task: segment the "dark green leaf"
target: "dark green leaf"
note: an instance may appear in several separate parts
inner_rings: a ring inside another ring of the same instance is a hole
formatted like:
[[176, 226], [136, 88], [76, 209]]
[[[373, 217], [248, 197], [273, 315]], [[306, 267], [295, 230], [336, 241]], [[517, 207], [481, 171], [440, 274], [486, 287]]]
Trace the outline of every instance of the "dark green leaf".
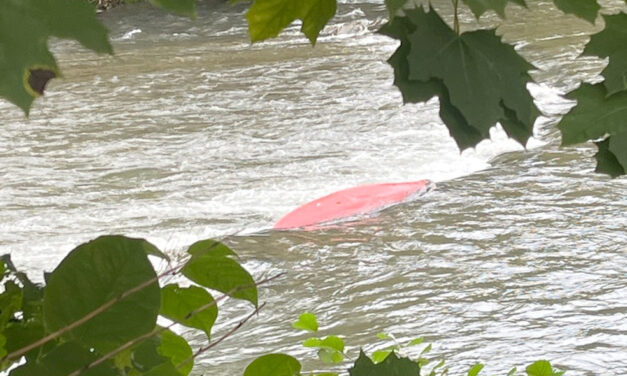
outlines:
[[408, 1], [409, 0], [385, 0], [385, 4], [387, 9], [389, 13], [390, 19], [394, 18], [396, 16], [396, 12], [402, 8]]
[[572, 14], [578, 17], [588, 21], [594, 24], [600, 8], [601, 8], [597, 2], [597, 0], [553, 0], [558, 9], [567, 14]]
[[615, 15], [604, 15], [605, 27], [602, 31], [593, 35], [584, 50], [583, 55], [596, 56], [603, 58], [608, 57], [609, 63], [602, 73], [605, 78], [604, 84], [607, 90], [607, 96], [611, 95], [627, 89], [627, 13], [620, 13]]
[[474, 376], [478, 375], [480, 371], [484, 368], [484, 365], [480, 363], [477, 363], [470, 369], [467, 375], [470, 376]]
[[300, 329], [315, 332], [318, 330], [318, 324], [316, 318], [316, 316], [312, 313], [307, 312], [300, 315], [299, 320], [293, 323], [292, 327], [296, 329]]
[[627, 132], [627, 91], [617, 93], [608, 97], [604, 84], [588, 84], [584, 83], [577, 89], [567, 94], [567, 98], [577, 100], [577, 104], [563, 117], [558, 126], [562, 134], [562, 145], [571, 145], [605, 137], [606, 134], [613, 134]]
[[244, 376], [300, 376], [301, 365], [296, 359], [288, 355], [282, 354], [267, 354], [256, 359], [245, 369]]
[[[194, 364], [193, 360], [187, 361], [193, 354], [193, 352], [187, 341], [182, 337], [169, 330], [166, 330], [160, 334], [161, 340], [160, 346], [158, 348], [158, 352], [163, 356], [170, 359], [171, 363], [176, 366], [181, 375], [188, 375], [191, 371]], [[184, 362], [187, 362], [179, 366], [179, 365]]]
[[[211, 329], [216, 320], [218, 313], [218, 309], [213, 298], [205, 289], [195, 286], [183, 288], [175, 284], [169, 284], [162, 288], [161, 308], [160, 313], [163, 316], [186, 326], [199, 329], [204, 331], [209, 339], [211, 335]], [[200, 308], [204, 308], [202, 311], [194, 312]], [[193, 316], [191, 314], [195, 312]]]
[[196, 0], [149, 0], [151, 4], [166, 10], [173, 13], [180, 15], [194, 18], [196, 15], [196, 11], [195, 6]]
[[526, 372], [528, 376], [553, 376], [553, 371], [551, 365], [548, 361], [544, 360], [539, 360], [530, 365], [526, 368]]
[[142, 245], [147, 255], [150, 255], [158, 257], [168, 261], [170, 260], [168, 256], [157, 248], [156, 246], [144, 239], [135, 239], [142, 242]]
[[493, 30], [480, 30], [464, 33], [460, 37], [432, 10], [427, 13], [421, 8], [406, 13], [417, 29], [408, 36], [411, 47], [409, 55], [409, 80], [428, 81], [434, 78], [441, 79], [449, 92], [451, 102], [461, 113], [465, 119], [485, 137], [489, 137], [489, 129], [505, 116], [503, 106], [511, 110], [516, 119], [524, 125], [529, 136], [539, 112], [526, 88], [526, 84], [532, 80], [526, 71], [534, 67], [516, 53], [512, 46], [503, 43]]
[[0, 294], [0, 332], [5, 327], [9, 320], [13, 319], [16, 312], [20, 311], [22, 307], [23, 293], [22, 289], [13, 281], [7, 281], [4, 285], [4, 289], [5, 291]]
[[387, 62], [393, 67], [395, 76], [394, 83], [400, 90], [405, 103], [415, 103], [425, 101], [438, 94], [440, 100], [440, 117], [448, 128], [451, 135], [455, 140], [458, 146], [462, 150], [476, 145], [484, 138], [477, 129], [470, 125], [459, 111], [450, 102], [450, 97], [447, 89], [439, 79], [432, 79], [428, 81], [411, 80], [408, 78], [409, 72], [409, 63], [407, 57], [410, 50], [408, 35], [415, 30], [415, 26], [407, 17], [398, 17], [392, 22], [386, 23], [378, 32], [401, 41], [400, 46]]
[[77, 40], [84, 46], [97, 52], [111, 53], [112, 50], [107, 38], [107, 31], [96, 17], [94, 6], [85, 1], [67, 0], [6, 0], [0, 2], [0, 72], [0, 95], [20, 107], [27, 115], [35, 97], [41, 95], [48, 80], [60, 74], [55, 60], [48, 48], [48, 39], [52, 37]]
[[398, 358], [394, 352], [387, 356], [384, 361], [378, 364], [373, 363], [371, 359], [367, 357], [362, 350], [359, 357], [352, 368], [348, 370], [350, 376], [420, 376], [420, 367], [414, 362], [407, 358]]
[[182, 274], [197, 283], [208, 288], [216, 290], [228, 295], [234, 298], [246, 300], [257, 306], [257, 289], [254, 281], [252, 277], [238, 262], [227, 256], [215, 255], [211, 252], [200, 256], [195, 256], [187, 262], [182, 270]]
[[335, 0], [301, 0], [297, 1], [289, 0], [255, 0], [253, 4], [246, 15], [249, 23], [249, 33], [253, 42], [261, 41], [269, 38], [276, 37], [280, 32], [294, 21], [298, 19], [302, 21], [301, 31], [305, 34], [312, 44], [315, 44], [319, 33], [326, 24], [335, 14], [337, 5]]
[[44, 294], [44, 317], [47, 329], [53, 331], [60, 329], [82, 318], [106, 303], [118, 298], [124, 293], [146, 283], [145, 287], [123, 298], [104, 311], [80, 326], [66, 334], [67, 338], [74, 339], [89, 348], [93, 347], [100, 351], [111, 350], [130, 340], [154, 329], [160, 305], [160, 292], [156, 274], [145, 252], [142, 240], [128, 238], [121, 236], [103, 236], [75, 248], [60, 264], [51, 275]]
[[461, 150], [472, 147], [485, 138], [489, 138], [489, 129], [499, 121], [509, 135], [524, 145], [532, 134], [534, 122], [539, 112], [526, 88], [526, 84], [531, 80], [526, 71], [533, 67], [519, 56], [511, 46], [503, 44], [493, 31], [476, 31], [459, 36], [442, 21], [435, 11], [426, 12], [421, 8], [406, 11], [407, 17], [399, 17], [382, 27], [381, 33], [400, 40], [401, 44], [389, 61], [394, 69], [395, 77], [394, 83], [400, 90], [405, 102], [422, 102], [437, 94], [440, 99], [440, 115]]
[[[625, 166], [620, 163], [617, 157], [610, 149], [611, 141], [616, 136], [612, 136], [600, 142], [594, 142], [598, 148], [598, 152], [594, 155], [597, 161], [595, 172], [607, 174], [613, 177], [624, 175], [627, 169]], [[627, 140], [622, 140], [622, 148], [625, 149], [625, 145], [627, 145]]]
[[[49, 376], [66, 376], [71, 373], [85, 367], [99, 358], [97, 354], [86, 349], [74, 342], [66, 342], [55, 348], [36, 362], [30, 362], [23, 366], [18, 368], [11, 372], [10, 376], [38, 376], [42, 375]], [[97, 366], [82, 370], [80, 376], [114, 376], [119, 374], [113, 367], [112, 361], [105, 361]]]
[[478, 18], [485, 12], [489, 10], [495, 11], [501, 18], [505, 18], [505, 8], [508, 2], [516, 3], [516, 4], [527, 7], [524, 0], [463, 0], [465, 4], [469, 7], [477, 18]]

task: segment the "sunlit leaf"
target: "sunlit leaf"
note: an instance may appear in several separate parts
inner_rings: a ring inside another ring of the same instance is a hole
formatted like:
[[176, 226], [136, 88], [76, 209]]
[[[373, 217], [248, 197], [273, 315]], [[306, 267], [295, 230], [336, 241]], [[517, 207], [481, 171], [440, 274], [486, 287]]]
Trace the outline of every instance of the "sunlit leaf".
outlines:
[[318, 330], [318, 325], [316, 317], [313, 313], [306, 312], [306, 313], [301, 314], [298, 321], [292, 323], [292, 327], [296, 329], [300, 329], [315, 332]]
[[420, 367], [414, 362], [407, 358], [398, 358], [394, 352], [388, 355], [383, 362], [376, 364], [361, 350], [359, 357], [352, 368], [349, 369], [349, 376], [420, 376]]
[[550, 362], [543, 360], [539, 360], [530, 365], [526, 368], [526, 372], [528, 376], [553, 376], [553, 371]]
[[478, 18], [485, 12], [489, 10], [495, 11], [501, 18], [505, 18], [505, 8], [508, 2], [511, 2], [526, 7], [526, 4], [524, 0], [463, 0], [465, 4], [469, 7], [477, 18]]
[[301, 365], [296, 359], [288, 355], [282, 354], [267, 354], [256, 359], [244, 370], [244, 376], [300, 376]]
[[379, 351], [374, 351], [371, 356], [372, 361], [375, 363], [379, 363], [383, 361], [392, 351], [393, 350], [377, 350]]
[[563, 117], [558, 126], [562, 134], [562, 145], [571, 145], [601, 138], [608, 134], [612, 135], [618, 133], [627, 132], [627, 91], [617, 93], [608, 97], [605, 87], [600, 83], [595, 85], [584, 83], [578, 88], [567, 94], [567, 98], [577, 100], [577, 104]]
[[474, 376], [478, 375], [480, 371], [484, 368], [484, 365], [480, 363], [476, 363], [468, 372], [467, 375], [470, 376]]
[[432, 350], [432, 345], [430, 344], [428, 345], [421, 351], [420, 356], [421, 356], [428, 353]]
[[508, 373], [507, 376], [514, 376], [517, 370], [517, 368], [516, 367], [512, 368]]
[[111, 350], [134, 338], [151, 331], [155, 326], [156, 320], [160, 305], [160, 291], [155, 272], [144, 250], [142, 240], [128, 238], [121, 236], [102, 236], [78, 247], [68, 254], [51, 275], [44, 294], [44, 317], [47, 330], [54, 331], [60, 329], [82, 318], [111, 300], [119, 298], [122, 294], [141, 285], [145, 287], [123, 298], [85, 323], [66, 334], [67, 338], [75, 340], [88, 348], [93, 347], [100, 351]]
[[194, 257], [198, 257], [203, 255], [222, 256], [230, 256], [237, 257], [236, 253], [227, 246], [220, 242], [212, 239], [204, 239], [206, 240], [201, 240], [194, 243], [188, 248], [187, 252]]
[[306, 347], [311, 347], [313, 348], [318, 347], [321, 345], [322, 341], [321, 339], [312, 337], [307, 339], [303, 342], [303, 346]]
[[336, 0], [301, 0], [297, 1], [289, 0], [255, 0], [246, 15], [249, 23], [249, 33], [253, 42], [261, 41], [270, 38], [275, 37], [285, 28], [297, 19], [302, 21], [301, 31], [305, 34], [312, 44], [315, 44], [320, 31], [336, 13]]
[[621, 91], [627, 90], [627, 13], [623, 12], [615, 15], [604, 15], [605, 28], [598, 33], [593, 35], [583, 51], [583, 55], [596, 56], [603, 58], [609, 58], [608, 66], [601, 73], [605, 79], [603, 83], [607, 90], [607, 96], [617, 93]]
[[338, 363], [342, 362], [344, 358], [344, 354], [334, 349], [326, 348], [320, 348], [318, 351], [318, 356], [321, 361], [326, 364], [331, 364]]
[[223, 256], [220, 252], [214, 252], [213, 250], [200, 256], [194, 256], [186, 263], [182, 270], [182, 274], [191, 280], [205, 287], [216, 290], [235, 298], [250, 301], [253, 305], [257, 306], [258, 302], [256, 285], [251, 275], [235, 260], [231, 257], [227, 256]]
[[151, 4], [173, 13], [184, 16], [191, 17], [196, 17], [196, 11], [195, 6], [196, 0], [149, 0]]
[[378, 334], [377, 332], [377, 338], [384, 340], [386, 339], [390, 339], [391, 337], [387, 334], [383, 332], [379, 332]]
[[100, 53], [111, 53], [112, 50], [107, 38], [107, 31], [96, 17], [94, 6], [85, 1], [67, 0], [5, 0], [0, 2], [0, 83], [0, 96], [17, 105], [27, 114], [35, 97], [41, 95], [49, 79], [61, 75], [54, 57], [48, 48], [48, 40], [52, 37], [76, 40], [86, 47]]
[[162, 294], [160, 314], [167, 318], [186, 326], [199, 329], [204, 331], [209, 339], [211, 335], [211, 329], [216, 320], [218, 313], [218, 309], [212, 296], [204, 289], [196, 286], [184, 287], [180, 287], [175, 284], [170, 284], [162, 287]]
[[412, 340], [406, 345], [409, 346], [413, 346], [421, 344], [424, 340], [424, 337], [420, 337]]
[[332, 335], [323, 339], [320, 344], [320, 347], [325, 347], [336, 350], [340, 352], [344, 351], [345, 344], [343, 340], [336, 336]]
[[600, 8], [601, 8], [597, 1], [598, 0], [553, 0], [557, 8], [563, 12], [567, 14], [572, 14], [578, 17], [588, 21], [594, 24]]

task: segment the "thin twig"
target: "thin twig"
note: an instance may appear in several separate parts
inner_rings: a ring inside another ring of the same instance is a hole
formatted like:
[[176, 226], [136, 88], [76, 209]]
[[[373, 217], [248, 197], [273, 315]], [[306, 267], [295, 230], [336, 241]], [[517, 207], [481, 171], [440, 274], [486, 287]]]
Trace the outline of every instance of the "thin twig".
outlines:
[[[104, 355], [98, 359], [71, 373], [67, 376], [77, 376], [86, 371], [99, 365], [107, 360], [112, 358], [121, 352], [146, 339], [170, 329], [179, 322], [174, 321], [166, 327], [159, 327], [152, 331], [141, 336], [131, 340], [119, 347]], [[215, 305], [220, 301], [233, 294], [239, 291], [247, 289], [253, 286], [261, 286], [270, 282], [284, 275], [286, 273], [280, 273], [262, 280], [252, 285], [239, 286], [230, 290], [226, 293], [220, 296], [211, 302], [200, 307], [189, 313], [185, 318], [185, 321], [195, 316], [205, 310]]]
[[249, 320], [263, 308], [266, 304], [265, 302], [258, 307], [250, 314], [242, 320], [234, 327], [215, 341], [206, 346], [199, 349], [191, 356], [177, 365], [176, 368], [179, 369], [194, 359], [198, 356], [207, 351], [235, 333], [239, 329]]
[[[171, 273], [176, 274], [179, 270], [183, 268], [187, 260], [175, 266], [170, 268], [156, 276], [148, 280], [110, 300], [76, 321], [42, 338], [37, 341], [6, 355], [0, 359], [0, 363], [10, 359], [18, 358], [30, 351], [45, 344], [50, 341], [55, 339], [83, 324], [122, 300], [156, 282], [161, 278]], [[220, 241], [216, 241], [208, 248], [209, 250], [220, 244], [225, 240], [234, 234], [229, 234], [221, 239]]]
[[183, 265], [177, 265], [129, 290], [126, 291], [95, 309], [76, 321], [44, 337], [33, 343], [6, 355], [2, 358], [2, 362], [9, 359], [18, 358], [30, 351], [45, 344], [50, 341], [55, 339], [85, 323], [106, 310], [115, 304], [129, 296], [137, 292], [158, 281], [158, 279], [183, 267]]

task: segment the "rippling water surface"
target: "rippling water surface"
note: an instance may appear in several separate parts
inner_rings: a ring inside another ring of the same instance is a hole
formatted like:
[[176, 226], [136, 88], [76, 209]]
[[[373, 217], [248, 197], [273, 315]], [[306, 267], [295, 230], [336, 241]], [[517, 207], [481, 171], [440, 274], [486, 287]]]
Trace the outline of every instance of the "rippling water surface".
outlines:
[[[123, 7], [103, 16], [115, 45], [116, 57], [96, 56], [65, 40], [53, 42], [66, 78], [52, 83], [45, 98], [37, 102], [28, 120], [6, 103], [0, 104], [4, 116], [0, 138], [0, 252], [11, 252], [16, 264], [39, 280], [42, 270], [51, 270], [73, 246], [107, 232], [145, 237], [175, 255], [196, 239], [239, 233], [227, 239], [258, 279], [283, 272], [287, 275], [261, 292], [267, 305], [250, 324], [198, 361], [197, 375], [238, 375], [253, 357], [275, 350], [307, 357], [298, 343], [305, 338], [288, 324], [304, 311], [317, 312], [325, 333], [345, 336], [353, 357], [362, 345], [371, 351], [378, 331], [392, 332], [402, 340], [422, 335], [434, 343], [433, 355], [447, 357], [452, 374], [460, 374], [477, 360], [487, 362], [487, 372], [498, 373], [543, 357], [576, 375], [626, 375], [627, 371], [627, 189], [625, 178], [612, 180], [592, 173], [594, 149], [587, 147], [561, 149], [555, 126], [558, 116], [572, 105], [558, 96], [584, 80], [596, 80], [604, 62], [590, 58], [575, 60], [593, 27], [574, 18], [559, 17], [548, 2], [532, 2], [530, 12], [514, 7], [499, 32], [538, 68], [531, 91], [546, 116], [539, 119], [527, 150], [506, 139], [502, 131], [494, 131], [493, 140], [460, 154], [438, 117], [437, 101], [403, 107], [386, 60], [397, 45], [391, 40], [373, 33], [385, 19], [385, 7], [376, 3], [353, 1], [339, 5], [338, 15], [312, 50], [294, 27], [277, 40], [251, 46], [247, 39], [242, 7], [229, 7], [219, 2], [201, 2], [198, 20], [191, 21], [164, 14], [143, 5]], [[311, 232], [275, 232], [267, 230], [281, 216], [301, 203], [336, 190], [363, 183], [424, 179], [436, 180], [439, 189], [413, 202], [391, 208], [363, 220]], [[223, 308], [217, 336], [239, 320], [250, 308], [231, 302]], [[464, 27], [475, 28], [471, 17], [463, 15]], [[489, 16], [480, 21], [482, 27], [498, 22]], [[320, 369], [318, 362], [304, 362], [308, 369]], [[448, 1], [435, 2], [446, 15]], [[188, 334], [195, 344], [202, 339]]]

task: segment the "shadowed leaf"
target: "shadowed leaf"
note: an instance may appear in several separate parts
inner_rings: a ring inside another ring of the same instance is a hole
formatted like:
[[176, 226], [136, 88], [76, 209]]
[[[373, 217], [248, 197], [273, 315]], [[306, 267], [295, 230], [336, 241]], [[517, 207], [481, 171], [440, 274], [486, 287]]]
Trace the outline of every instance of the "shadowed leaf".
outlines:
[[608, 97], [605, 87], [602, 83], [592, 85], [585, 83], [578, 88], [566, 95], [567, 98], [577, 100], [577, 104], [563, 117], [558, 126], [562, 134], [562, 145], [571, 145], [601, 138], [608, 134], [613, 134], [627, 132], [627, 91], [620, 92]]
[[352, 368], [348, 370], [350, 376], [420, 376], [420, 368], [418, 364], [406, 358], [398, 358], [396, 354], [393, 352], [387, 356], [383, 362], [376, 364], [361, 351], [359, 357]]
[[49, 79], [59, 76], [59, 70], [52, 54], [48, 48], [49, 37], [77, 40], [85, 47], [101, 53], [111, 53], [112, 49], [107, 38], [107, 31], [96, 17], [95, 8], [86, 1], [64, 0], [5, 0], [0, 2], [0, 72], [0, 95], [21, 108], [27, 115], [35, 97], [42, 95]]
[[53, 331], [60, 329], [82, 318], [106, 303], [128, 291], [152, 280], [149, 285], [117, 302], [112, 306], [65, 335], [69, 339], [73, 339], [88, 348], [95, 348], [100, 351], [111, 350], [134, 338], [151, 331], [155, 326], [156, 320], [160, 305], [160, 291], [156, 278], [156, 274], [145, 252], [142, 239], [134, 239], [121, 236], [102, 236], [76, 248], [59, 264], [50, 277], [44, 292], [44, 318], [47, 329]]
[[567, 14], [572, 14], [589, 22], [594, 24], [599, 11], [601, 7], [597, 2], [597, 0], [553, 0], [557, 8], [563, 12]]
[[583, 51], [583, 55], [592, 56], [597, 56], [603, 58], [607, 57], [609, 61], [607, 66], [601, 73], [605, 79], [603, 83], [607, 90], [607, 96], [617, 93], [621, 91], [627, 90], [627, 13], [620, 13], [615, 15], [604, 15], [605, 27], [602, 31], [593, 35]]
[[466, 5], [470, 8], [474, 15], [478, 18], [484, 13], [489, 10], [495, 11], [501, 18], [505, 18], [505, 8], [508, 2], [511, 2], [526, 7], [526, 4], [524, 0], [463, 0]]

